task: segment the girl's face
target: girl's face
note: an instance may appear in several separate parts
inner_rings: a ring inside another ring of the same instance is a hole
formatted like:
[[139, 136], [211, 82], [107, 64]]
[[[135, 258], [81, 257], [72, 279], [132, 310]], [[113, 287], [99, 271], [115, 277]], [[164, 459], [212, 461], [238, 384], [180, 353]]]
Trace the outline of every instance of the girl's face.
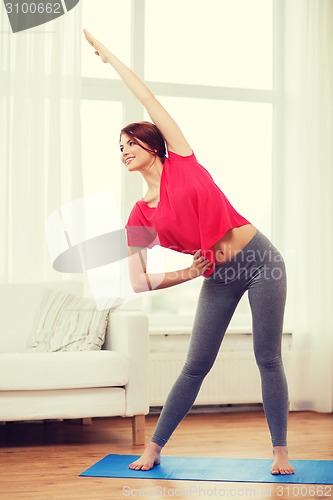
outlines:
[[[120, 143], [121, 159], [123, 163], [126, 167], [128, 171], [143, 171], [147, 169], [151, 166], [154, 161], [155, 157], [155, 153], [147, 151], [141, 147], [137, 141], [132, 137], [125, 134], [121, 135]], [[149, 149], [148, 145], [146, 149]], [[147, 146], [144, 144], [145, 148]]]

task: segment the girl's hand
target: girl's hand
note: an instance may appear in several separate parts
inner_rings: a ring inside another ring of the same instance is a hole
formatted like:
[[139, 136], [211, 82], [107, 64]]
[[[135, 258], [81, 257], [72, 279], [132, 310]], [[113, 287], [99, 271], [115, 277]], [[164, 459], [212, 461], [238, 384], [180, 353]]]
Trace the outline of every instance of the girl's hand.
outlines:
[[89, 32], [85, 29], [83, 31], [87, 40], [89, 44], [93, 46], [95, 50], [95, 54], [101, 58], [101, 59], [104, 63], [108, 63], [110, 59], [111, 54], [109, 50], [101, 44], [101, 43], [91, 36]]
[[208, 259], [206, 259], [202, 256], [201, 255], [201, 250], [199, 250], [194, 254], [193, 261], [193, 262], [189, 270], [190, 277], [191, 279], [199, 276], [205, 273], [206, 270], [210, 267], [211, 263]]

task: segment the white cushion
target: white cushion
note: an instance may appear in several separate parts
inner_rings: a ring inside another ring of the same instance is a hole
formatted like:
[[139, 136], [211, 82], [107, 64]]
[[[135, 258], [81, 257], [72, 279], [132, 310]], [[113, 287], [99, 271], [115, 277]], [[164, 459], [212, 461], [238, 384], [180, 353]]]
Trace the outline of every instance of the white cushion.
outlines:
[[101, 349], [104, 341], [110, 309], [97, 310], [94, 300], [50, 289], [45, 289], [39, 309], [37, 311], [34, 323], [32, 329], [31, 350], [37, 352], [79, 351], [82, 350], [96, 350]]
[[15, 353], [1, 354], [0, 373], [0, 390], [8, 391], [13, 390], [33, 390], [81, 388], [123, 386], [129, 381], [129, 367], [128, 360], [125, 355], [111, 351], [101, 350], [97, 351], [63, 352], [55, 353]]
[[82, 290], [81, 282], [69, 280], [64, 281], [41, 283], [28, 283], [0, 284], [0, 316], [1, 320], [0, 337], [0, 353], [5, 352], [22, 352], [27, 351], [27, 341], [31, 335], [31, 331], [36, 311], [40, 303], [43, 291], [45, 287], [52, 288], [79, 295]]
[[123, 388], [97, 388], [93, 389], [71, 389], [54, 391], [50, 390], [40, 391], [16, 391], [0, 393], [1, 404], [0, 409], [0, 421], [36, 420], [62, 418], [103, 417], [126, 414], [125, 391]]

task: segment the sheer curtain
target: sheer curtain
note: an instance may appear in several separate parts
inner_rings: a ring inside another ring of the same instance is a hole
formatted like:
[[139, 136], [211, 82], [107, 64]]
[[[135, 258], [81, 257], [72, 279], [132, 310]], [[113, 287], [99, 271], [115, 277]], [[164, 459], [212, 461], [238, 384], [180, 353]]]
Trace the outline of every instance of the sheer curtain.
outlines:
[[81, 22], [81, 2], [68, 13], [50, 22], [32, 29], [13, 34], [2, 1], [0, 7], [0, 207], [0, 282], [25, 282], [61, 279], [61, 274], [54, 271], [48, 255], [45, 231], [47, 216], [63, 204], [82, 195], [81, 140], [80, 126], [81, 52], [82, 37]]
[[333, 407], [333, 212], [333, 10], [333, 2], [329, 0], [285, 0], [284, 5], [284, 52], [285, 70], [284, 74], [285, 112], [283, 129], [285, 137], [284, 178], [284, 203], [280, 203], [284, 211], [284, 224], [285, 246], [292, 263], [289, 267], [294, 296], [289, 298], [293, 301], [293, 361], [290, 382], [292, 410], [309, 410], [332, 413]]

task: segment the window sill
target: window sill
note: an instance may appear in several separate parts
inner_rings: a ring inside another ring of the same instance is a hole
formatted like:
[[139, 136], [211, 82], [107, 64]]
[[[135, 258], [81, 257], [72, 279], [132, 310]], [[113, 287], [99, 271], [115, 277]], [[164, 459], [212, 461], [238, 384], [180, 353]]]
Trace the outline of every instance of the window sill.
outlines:
[[[185, 326], [177, 325], [173, 326], [161, 325], [159, 326], [152, 326], [148, 329], [151, 335], [179, 335], [190, 334], [192, 330], [192, 325]], [[227, 329], [227, 334], [236, 334], [251, 335], [252, 331], [249, 327], [244, 327], [238, 326], [240, 327], [231, 327]]]
[[[149, 321], [149, 331], [151, 336], [160, 335], [185, 335], [191, 333], [194, 319], [194, 317], [187, 315], [169, 315], [151, 314], [148, 315]], [[229, 335], [252, 335], [252, 327], [250, 321], [236, 321], [230, 324], [226, 333]], [[285, 335], [292, 335], [292, 329], [287, 325], [285, 325], [283, 333]]]

